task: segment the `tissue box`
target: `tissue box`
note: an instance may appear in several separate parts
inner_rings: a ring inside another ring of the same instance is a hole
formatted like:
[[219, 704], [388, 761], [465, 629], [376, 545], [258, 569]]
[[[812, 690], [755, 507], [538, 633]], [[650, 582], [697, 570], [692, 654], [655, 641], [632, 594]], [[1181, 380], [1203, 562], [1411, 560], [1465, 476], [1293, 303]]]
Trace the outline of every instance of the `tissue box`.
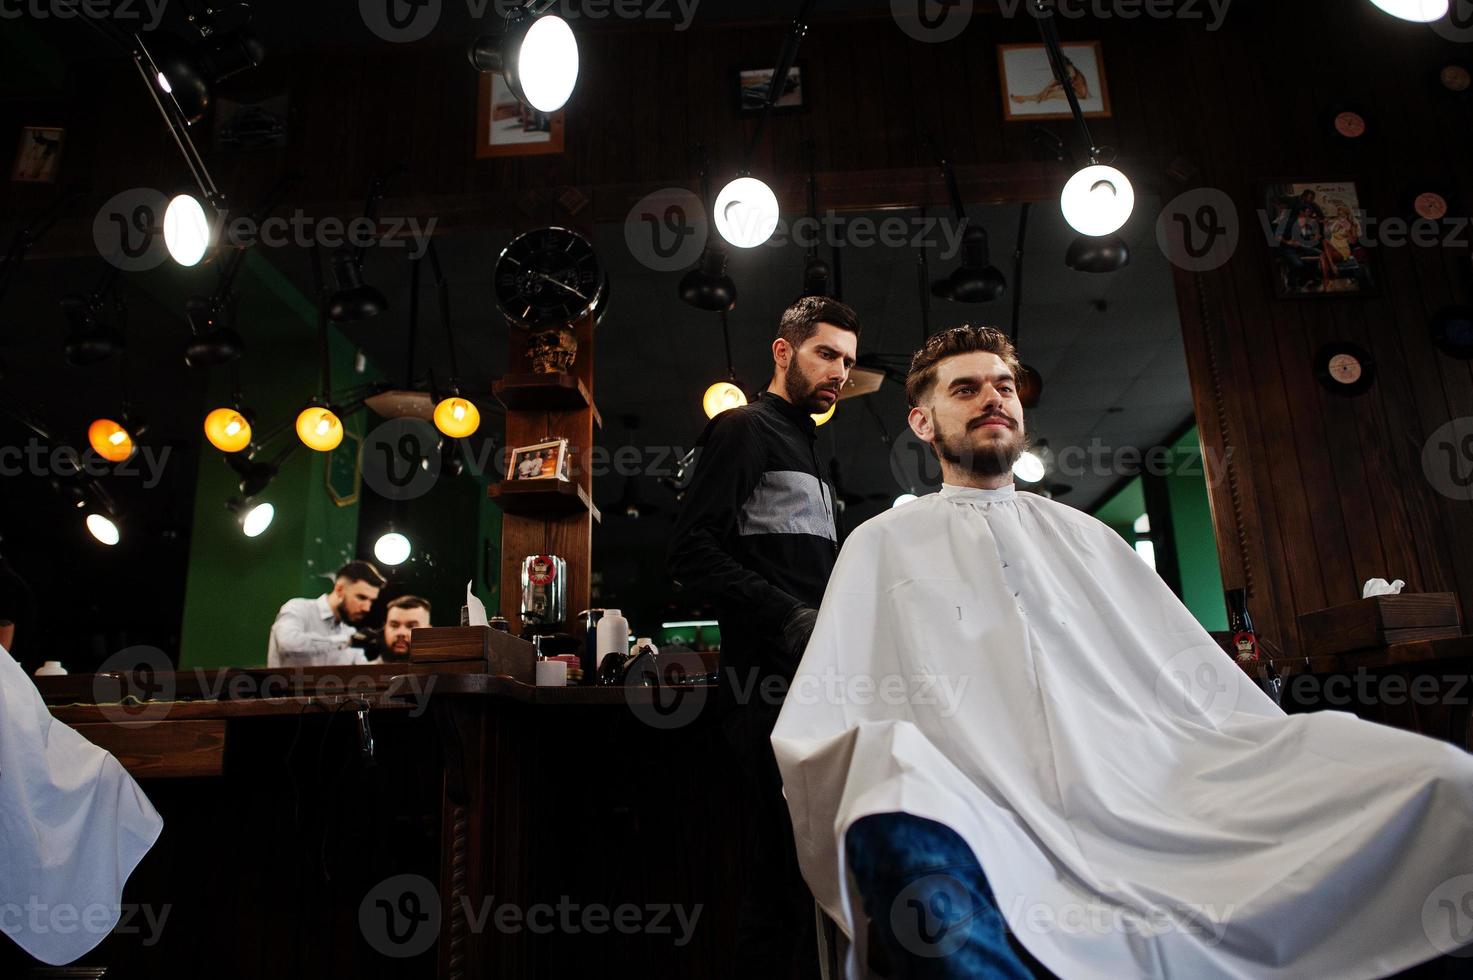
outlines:
[[1460, 611], [1455, 593], [1409, 593], [1407, 594], [1374, 596], [1304, 614], [1298, 617], [1302, 650], [1308, 655], [1326, 655], [1413, 641], [1462, 636]]

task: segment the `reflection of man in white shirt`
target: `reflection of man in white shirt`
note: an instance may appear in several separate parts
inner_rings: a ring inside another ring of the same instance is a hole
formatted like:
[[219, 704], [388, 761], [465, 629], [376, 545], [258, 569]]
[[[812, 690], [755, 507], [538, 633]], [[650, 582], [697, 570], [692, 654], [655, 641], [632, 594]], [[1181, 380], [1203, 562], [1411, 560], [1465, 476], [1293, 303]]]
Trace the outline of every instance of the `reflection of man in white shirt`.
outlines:
[[268, 667], [330, 666], [362, 664], [367, 662], [361, 649], [351, 645], [357, 626], [367, 615], [385, 582], [384, 577], [371, 562], [353, 560], [337, 572], [332, 590], [314, 599], [302, 598], [292, 599], [282, 605], [271, 628], [268, 649]]

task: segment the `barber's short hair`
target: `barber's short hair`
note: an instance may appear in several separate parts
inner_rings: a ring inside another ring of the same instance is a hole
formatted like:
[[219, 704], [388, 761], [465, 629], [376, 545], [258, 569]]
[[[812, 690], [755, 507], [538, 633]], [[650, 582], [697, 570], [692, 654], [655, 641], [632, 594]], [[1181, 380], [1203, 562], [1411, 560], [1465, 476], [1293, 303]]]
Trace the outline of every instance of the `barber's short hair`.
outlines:
[[808, 296], [799, 299], [784, 312], [779, 324], [778, 335], [796, 349], [818, 332], [819, 323], [829, 323], [857, 335], [861, 332], [858, 314], [849, 306], [832, 298], [816, 296]]
[[387, 604], [387, 610], [424, 608], [428, 617], [431, 610], [431, 604], [427, 599], [413, 595], [405, 595], [394, 599]]
[[1022, 368], [1014, 346], [1007, 335], [997, 328], [967, 324], [946, 330], [930, 337], [921, 349], [914, 354], [908, 373], [905, 386], [909, 406], [916, 407], [935, 384], [938, 364], [951, 357], [972, 352], [993, 353], [1003, 361], [1016, 378]]
[[376, 566], [370, 562], [362, 560], [355, 560], [344, 565], [336, 572], [335, 579], [345, 580], [350, 584], [357, 582], [364, 582], [376, 588], [382, 588], [386, 583], [386, 579]]

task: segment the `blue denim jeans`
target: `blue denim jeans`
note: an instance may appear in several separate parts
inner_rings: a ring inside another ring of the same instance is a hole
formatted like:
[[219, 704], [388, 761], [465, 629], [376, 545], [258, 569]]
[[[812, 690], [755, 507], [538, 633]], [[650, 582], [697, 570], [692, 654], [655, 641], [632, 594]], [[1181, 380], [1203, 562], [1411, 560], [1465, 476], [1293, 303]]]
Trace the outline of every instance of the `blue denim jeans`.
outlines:
[[1034, 975], [1010, 947], [1007, 928], [978, 860], [960, 836], [944, 824], [903, 813], [886, 813], [861, 818], [850, 827], [845, 840], [847, 860], [862, 898], [872, 934], [888, 957], [889, 976], [905, 980], [1033, 980]]

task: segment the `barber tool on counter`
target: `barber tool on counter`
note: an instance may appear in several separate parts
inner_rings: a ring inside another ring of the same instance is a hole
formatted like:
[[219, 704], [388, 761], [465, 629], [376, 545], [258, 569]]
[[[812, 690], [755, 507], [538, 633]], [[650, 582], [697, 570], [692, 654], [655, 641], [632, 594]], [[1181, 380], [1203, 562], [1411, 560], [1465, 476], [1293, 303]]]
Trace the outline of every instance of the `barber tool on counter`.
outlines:
[[567, 565], [563, 558], [552, 555], [530, 555], [523, 559], [521, 573], [522, 595], [520, 613], [524, 629], [551, 626], [564, 623], [568, 617], [566, 603], [568, 579]]

